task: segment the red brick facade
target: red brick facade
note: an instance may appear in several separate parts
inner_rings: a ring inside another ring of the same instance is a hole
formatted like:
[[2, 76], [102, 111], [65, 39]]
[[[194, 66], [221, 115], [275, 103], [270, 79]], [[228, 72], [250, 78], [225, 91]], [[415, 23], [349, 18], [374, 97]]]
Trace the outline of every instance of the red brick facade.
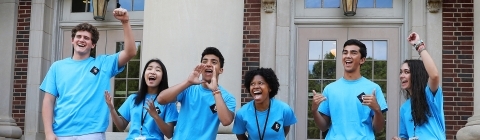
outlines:
[[[242, 83], [243, 85], [243, 77], [246, 72], [250, 70], [255, 69], [259, 67], [260, 51], [260, 22], [261, 0], [244, 0], [244, 7], [243, 40], [243, 48], [242, 71]], [[241, 100], [242, 105], [251, 100], [250, 96], [242, 85]]]
[[20, 0], [18, 8], [17, 30], [16, 37], [15, 55], [14, 72], [13, 96], [12, 115], [16, 122], [19, 127], [24, 130], [25, 115], [26, 97], [27, 75], [28, 56], [29, 38], [30, 23], [31, 9], [31, 0]]
[[[447, 139], [455, 139], [456, 132], [466, 124], [468, 117], [473, 116], [473, 60], [473, 0], [444, 0], [443, 5], [443, 54], [442, 58], [443, 84], [444, 97], [445, 101], [444, 105], [447, 130]], [[18, 9], [17, 32], [16, 38], [15, 57], [13, 97], [12, 115], [18, 126], [24, 129], [25, 108], [27, 75], [28, 52], [31, 8], [31, 0], [20, 0]], [[259, 67], [260, 51], [260, 24], [261, 0], [244, 0], [243, 45], [242, 74], [242, 83], [245, 72]], [[242, 86], [241, 103], [242, 105], [251, 100], [250, 96]]]
[[473, 86], [474, 60], [473, 56], [474, 52], [473, 39], [473, 0], [444, 0], [443, 7], [443, 50], [442, 61], [444, 101], [444, 107], [446, 122], [446, 131], [447, 139], [456, 139], [455, 135], [459, 129], [463, 127], [467, 123], [467, 119], [473, 115]]

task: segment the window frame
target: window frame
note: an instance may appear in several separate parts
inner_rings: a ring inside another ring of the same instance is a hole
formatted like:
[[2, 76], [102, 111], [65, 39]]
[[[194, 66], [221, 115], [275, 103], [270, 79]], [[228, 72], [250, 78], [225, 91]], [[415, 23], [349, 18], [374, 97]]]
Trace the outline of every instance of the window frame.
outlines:
[[[342, 3], [340, 1], [340, 7], [338, 8], [306, 8], [305, 5], [305, 0], [295, 0], [295, 17], [298, 18], [320, 18], [318, 17], [327, 18], [343, 18], [348, 17], [344, 15]], [[392, 4], [392, 8], [357, 8], [355, 16], [349, 17], [350, 18], [403, 18], [404, 12], [403, 5], [404, 7], [404, 1], [400, 0], [393, 0]]]
[[[93, 17], [93, 12], [71, 12], [72, 8], [71, 6], [72, 4], [72, 0], [60, 0], [60, 11], [62, 11], [60, 17], [60, 22], [82, 21], [95, 21]], [[117, 21], [113, 16], [113, 15], [112, 11], [116, 8], [117, 2], [117, 0], [110, 0], [108, 3], [107, 10], [104, 21]], [[143, 22], [144, 11], [130, 11], [128, 12], [130, 20], [142, 20]]]

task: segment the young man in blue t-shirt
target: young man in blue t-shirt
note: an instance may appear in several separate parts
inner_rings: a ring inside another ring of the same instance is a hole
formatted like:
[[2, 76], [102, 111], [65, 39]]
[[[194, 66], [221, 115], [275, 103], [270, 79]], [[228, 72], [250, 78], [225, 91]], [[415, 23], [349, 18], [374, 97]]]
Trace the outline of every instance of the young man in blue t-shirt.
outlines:
[[[223, 73], [224, 59], [222, 55], [218, 49], [213, 47], [207, 47], [202, 54], [201, 64], [197, 65], [194, 70], [186, 80], [174, 86], [162, 91], [157, 99], [160, 104], [165, 104], [176, 101], [182, 103], [173, 137], [174, 140], [188, 140], [192, 139], [205, 140], [215, 140], [220, 122], [224, 126], [230, 125], [233, 121], [236, 104], [235, 98], [228, 91], [218, 84], [218, 78], [219, 74]], [[200, 73], [202, 76], [202, 80], [199, 79]]]
[[381, 89], [379, 85], [363, 77], [360, 72], [360, 67], [365, 61], [367, 54], [366, 46], [362, 42], [352, 39], [345, 42], [342, 54], [342, 63], [344, 67], [344, 76], [332, 83], [326, 86], [322, 94], [315, 94], [313, 98], [312, 111], [316, 125], [323, 131], [329, 130], [325, 139], [340, 140], [370, 140], [375, 139], [374, 133], [380, 132], [384, 129], [385, 121], [383, 115], [387, 110], [387, 105]]
[[109, 124], [109, 111], [107, 105], [104, 100], [104, 91], [110, 90], [110, 78], [123, 71], [124, 67], [129, 60], [135, 56], [137, 52], [128, 15], [126, 10], [122, 8], [118, 8], [113, 11], [114, 17], [121, 21], [124, 30], [125, 42], [125, 49], [115, 54], [109, 55], [99, 55], [94, 58], [90, 56], [91, 50], [94, 49], [99, 38], [99, 34], [96, 28], [90, 24], [84, 23], [78, 25], [72, 29], [72, 35], [73, 55], [72, 57], [57, 61], [52, 64], [39, 88], [46, 93], [44, 97], [42, 108], [42, 116], [44, 124], [45, 134], [46, 140], [79, 139], [86, 139], [105, 140], [105, 132]]

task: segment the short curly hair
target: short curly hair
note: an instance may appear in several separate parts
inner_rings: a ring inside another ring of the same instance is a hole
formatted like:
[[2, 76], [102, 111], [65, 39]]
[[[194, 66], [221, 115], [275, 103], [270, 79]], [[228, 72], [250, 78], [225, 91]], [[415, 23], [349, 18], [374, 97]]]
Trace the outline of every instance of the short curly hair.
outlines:
[[73, 40], [75, 36], [78, 31], [86, 31], [92, 34], [91, 39], [93, 44], [97, 44], [97, 42], [99, 39], [99, 33], [97, 29], [97, 28], [92, 25], [88, 23], [81, 23], [74, 27], [71, 31], [72, 35], [71, 33], [71, 36]]
[[247, 72], [244, 77], [244, 86], [249, 94], [250, 90], [250, 84], [255, 76], [257, 75], [262, 76], [265, 80], [265, 81], [269, 86], [271, 90], [269, 93], [269, 98], [272, 98], [277, 95], [279, 88], [279, 82], [277, 77], [274, 71], [270, 68], [259, 68], [256, 70], [252, 70]]

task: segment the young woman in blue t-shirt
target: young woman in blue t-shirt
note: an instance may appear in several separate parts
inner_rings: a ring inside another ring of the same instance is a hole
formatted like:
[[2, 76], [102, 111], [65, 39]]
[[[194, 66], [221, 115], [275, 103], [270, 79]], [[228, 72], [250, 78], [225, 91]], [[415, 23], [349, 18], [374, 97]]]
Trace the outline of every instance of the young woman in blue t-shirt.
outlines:
[[400, 78], [402, 91], [405, 93], [407, 100], [401, 106], [400, 110], [399, 137], [393, 137], [392, 140], [409, 139], [415, 140], [422, 139], [431, 139], [442, 140], [446, 139], [445, 132], [445, 120], [443, 106], [443, 95], [441, 87], [439, 85], [439, 75], [433, 60], [427, 50], [425, 45], [417, 33], [413, 32], [408, 36], [408, 41], [418, 52], [422, 59], [423, 60], [405, 60], [400, 69]]
[[175, 103], [170, 103], [165, 105], [161, 105], [156, 102], [154, 102], [160, 92], [168, 88], [168, 84], [167, 71], [163, 63], [157, 59], [152, 59], [146, 63], [144, 69], [139, 91], [135, 94], [130, 95], [118, 110], [120, 116], [117, 113], [112, 102], [112, 98], [107, 91], [105, 94], [106, 101], [109, 107], [111, 116], [116, 127], [120, 130], [124, 130], [130, 122], [130, 128], [127, 140], [159, 140], [163, 140], [165, 136], [170, 139], [173, 134], [173, 129], [177, 120], [178, 114]]
[[278, 93], [279, 87], [278, 78], [272, 69], [268, 68], [259, 68], [259, 69], [250, 71], [245, 74], [244, 82], [244, 86], [254, 99], [242, 107], [236, 114], [233, 129], [233, 133], [236, 134], [239, 140], [280, 140], [285, 139], [290, 129], [290, 126], [296, 123], [297, 121], [293, 111], [289, 105], [279, 100], [272, 98]]

